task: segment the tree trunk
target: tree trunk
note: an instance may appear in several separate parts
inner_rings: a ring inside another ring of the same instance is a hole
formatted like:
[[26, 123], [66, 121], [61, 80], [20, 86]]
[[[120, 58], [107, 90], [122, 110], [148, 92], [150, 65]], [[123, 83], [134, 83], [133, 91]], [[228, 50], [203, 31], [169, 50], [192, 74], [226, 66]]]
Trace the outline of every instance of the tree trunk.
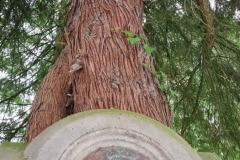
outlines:
[[96, 109], [116, 109], [127, 110], [139, 113], [144, 114], [159, 121], [168, 126], [171, 126], [171, 111], [165, 94], [158, 89], [157, 81], [152, 74], [154, 70], [153, 63], [153, 58], [148, 54], [144, 52], [143, 46], [143, 42], [132, 45], [127, 41], [127, 37], [120, 31], [111, 31], [111, 28], [117, 28], [139, 34], [144, 34], [142, 26], [143, 11], [142, 0], [73, 0], [68, 15], [68, 21], [65, 30], [66, 47], [62, 52], [60, 56], [43, 81], [38, 90], [32, 107], [32, 111], [28, 123], [26, 140], [29, 142], [51, 124], [71, 114], [84, 111]]

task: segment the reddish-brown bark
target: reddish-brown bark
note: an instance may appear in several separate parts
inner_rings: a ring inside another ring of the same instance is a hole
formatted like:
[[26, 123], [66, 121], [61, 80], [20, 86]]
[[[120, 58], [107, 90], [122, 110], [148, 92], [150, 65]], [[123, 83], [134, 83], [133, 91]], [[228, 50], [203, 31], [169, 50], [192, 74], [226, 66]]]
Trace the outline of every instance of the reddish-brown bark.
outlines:
[[171, 110], [168, 104], [165, 94], [159, 90], [155, 78], [151, 73], [154, 69], [151, 55], [144, 52], [142, 42], [132, 46], [127, 40], [127, 38], [121, 31], [111, 31], [111, 28], [118, 27], [122, 30], [126, 30], [138, 34], [143, 34], [142, 21], [142, 12], [143, 14], [142, 0], [73, 0], [68, 16], [68, 21], [65, 30], [66, 48], [46, 77], [40, 87], [35, 98], [27, 130], [27, 136], [26, 140], [29, 142], [47, 127], [57, 121], [70, 114], [95, 109], [117, 109], [133, 111], [139, 113], [144, 114], [157, 120], [168, 126], [171, 126]]

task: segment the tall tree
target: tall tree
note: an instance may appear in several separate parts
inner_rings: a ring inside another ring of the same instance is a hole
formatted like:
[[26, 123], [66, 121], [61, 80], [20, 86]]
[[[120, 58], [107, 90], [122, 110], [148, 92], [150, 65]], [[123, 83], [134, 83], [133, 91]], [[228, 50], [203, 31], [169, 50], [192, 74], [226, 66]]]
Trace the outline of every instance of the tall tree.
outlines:
[[[213, 151], [223, 156], [223, 159], [240, 159], [240, 133], [239, 128], [240, 120], [239, 115], [240, 69], [240, 46], [239, 35], [240, 31], [239, 14], [239, 1], [216, 0], [208, 6], [209, 0], [192, 0], [188, 1], [172, 0], [144, 0], [144, 9], [142, 25], [151, 45], [155, 47], [154, 55], [155, 59], [155, 72], [144, 63], [144, 68], [155, 75], [159, 82], [159, 86], [167, 95], [170, 103], [174, 110], [173, 129], [189, 142], [197, 151]], [[32, 98], [39, 84], [47, 73], [50, 67], [56, 62], [53, 68], [58, 66], [56, 60], [67, 41], [62, 40], [63, 26], [66, 26], [65, 33], [70, 35], [64, 37], [73, 37], [73, 33], [69, 34], [65, 21], [70, 2], [65, 0], [52, 1], [44, 0], [39, 1], [33, 0], [9, 1], [0, 1], [0, 141], [19, 141], [23, 139], [26, 129]], [[127, 36], [127, 34], [142, 33], [128, 28], [121, 28], [117, 26], [110, 26], [110, 37], [123, 37], [119, 42], [126, 44], [126, 49], [139, 50], [139, 45], [147, 44], [142, 40], [134, 45], [129, 45], [126, 39], [134, 40], [145, 37], [138, 35]], [[69, 70], [71, 61], [77, 53], [73, 54], [64, 62], [69, 78], [64, 81], [71, 83]], [[72, 74], [86, 74], [89, 58], [84, 57], [84, 68]], [[66, 115], [73, 113], [70, 103], [65, 102], [63, 109]], [[54, 86], [58, 84], [47, 76], [41, 86], [49, 79]], [[64, 102], [70, 100], [71, 88]], [[113, 9], [105, 6], [108, 10], [108, 14]], [[98, 29], [96, 34], [96, 38], [100, 37]], [[112, 45], [103, 45], [103, 48], [108, 48]], [[100, 23], [100, 30], [104, 31], [103, 27]], [[123, 1], [118, 0], [119, 7]], [[124, 18], [116, 16], [111, 19], [119, 18]], [[111, 13], [111, 16], [120, 14]], [[124, 53], [123, 58], [129, 55]], [[95, 45], [99, 43], [94, 40]], [[39, 91], [37, 94], [44, 94]], [[108, 42], [110, 38], [105, 38]], [[56, 74], [51, 70], [52, 74]]]
[[143, 28], [143, 9], [142, 0], [129, 0], [125, 1], [119, 0], [112, 0], [106, 1], [102, 0], [90, 1], [86, 1], [73, 0], [67, 18], [67, 23], [64, 36], [66, 45], [58, 59], [48, 73], [44, 79], [38, 90], [33, 104], [28, 126], [26, 139], [29, 142], [46, 128], [55, 122], [71, 114], [94, 109], [109, 109], [111, 108], [132, 111], [146, 115], [159, 121], [168, 126], [171, 126], [171, 109], [168, 103], [165, 93], [160, 91], [156, 82], [157, 81], [152, 74], [154, 72], [153, 59], [151, 55], [146, 53], [143, 48], [144, 42], [139, 42], [134, 45], [130, 45], [124, 32], [144, 35]]

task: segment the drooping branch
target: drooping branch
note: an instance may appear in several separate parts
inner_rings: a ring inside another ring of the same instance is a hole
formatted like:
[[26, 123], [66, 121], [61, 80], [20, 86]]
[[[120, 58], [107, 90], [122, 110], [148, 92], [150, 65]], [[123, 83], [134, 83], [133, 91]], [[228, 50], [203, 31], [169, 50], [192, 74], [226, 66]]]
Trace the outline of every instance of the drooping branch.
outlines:
[[6, 136], [4, 140], [7, 141], [11, 141], [15, 136], [16, 138], [17, 133], [22, 129], [25, 128], [28, 120], [28, 116], [26, 117], [25, 117], [21, 123], [22, 124], [19, 124], [17, 128], [16, 128], [12, 131], [9, 132]]
[[210, 6], [209, 0], [197, 0], [197, 3], [201, 11], [202, 21], [203, 21], [206, 35], [205, 38], [206, 36], [205, 51], [207, 52], [211, 51], [212, 47], [213, 49], [214, 43], [214, 36], [215, 38], [214, 31], [214, 19]]

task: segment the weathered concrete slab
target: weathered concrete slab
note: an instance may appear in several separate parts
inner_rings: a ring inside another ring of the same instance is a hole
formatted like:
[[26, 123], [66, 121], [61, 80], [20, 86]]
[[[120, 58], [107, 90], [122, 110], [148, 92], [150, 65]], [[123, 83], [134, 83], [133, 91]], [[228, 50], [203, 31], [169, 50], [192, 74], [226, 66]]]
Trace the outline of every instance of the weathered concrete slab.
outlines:
[[115, 110], [97, 110], [93, 111], [83, 112], [68, 117], [56, 123], [45, 130], [28, 145], [24, 153], [24, 157], [29, 160], [52, 160], [56, 159], [61, 160], [92, 160], [97, 159], [101, 160], [114, 159], [130, 159], [139, 160], [143, 159], [156, 160], [201, 160], [200, 156], [179, 136], [176, 133], [160, 123], [145, 116], [130, 112]]
[[15, 143], [5, 142], [1, 144], [0, 145], [0, 160], [21, 160], [25, 159], [23, 157], [23, 152], [25, 148], [26, 145], [23, 143]]
[[201, 160], [221, 160], [221, 158], [217, 155], [215, 153], [205, 152], [198, 152], [199, 156], [203, 159]]

